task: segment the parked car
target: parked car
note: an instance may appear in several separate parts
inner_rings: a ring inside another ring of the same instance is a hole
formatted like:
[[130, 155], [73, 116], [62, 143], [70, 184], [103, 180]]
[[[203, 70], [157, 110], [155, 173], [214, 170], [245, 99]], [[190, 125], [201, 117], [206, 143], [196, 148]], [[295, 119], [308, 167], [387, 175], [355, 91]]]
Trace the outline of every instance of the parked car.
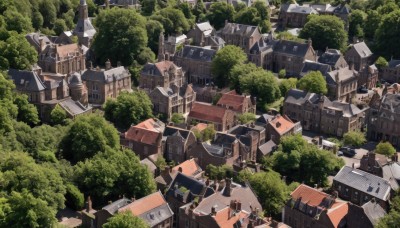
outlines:
[[358, 88], [358, 93], [364, 93], [362, 94], [368, 93], [368, 89], [364, 86], [362, 86]]
[[349, 157], [353, 157], [357, 154], [355, 150], [355, 149], [348, 147], [343, 147], [341, 148], [340, 148], [339, 152], [340, 152], [345, 156]]

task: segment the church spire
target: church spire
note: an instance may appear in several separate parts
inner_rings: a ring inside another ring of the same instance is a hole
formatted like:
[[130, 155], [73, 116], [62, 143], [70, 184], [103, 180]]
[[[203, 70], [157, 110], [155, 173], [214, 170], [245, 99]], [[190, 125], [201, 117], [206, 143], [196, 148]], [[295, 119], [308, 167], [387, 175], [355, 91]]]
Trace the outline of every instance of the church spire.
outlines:
[[88, 7], [86, 1], [87, 0], [80, 0], [79, 13], [79, 19], [84, 20], [88, 18]]

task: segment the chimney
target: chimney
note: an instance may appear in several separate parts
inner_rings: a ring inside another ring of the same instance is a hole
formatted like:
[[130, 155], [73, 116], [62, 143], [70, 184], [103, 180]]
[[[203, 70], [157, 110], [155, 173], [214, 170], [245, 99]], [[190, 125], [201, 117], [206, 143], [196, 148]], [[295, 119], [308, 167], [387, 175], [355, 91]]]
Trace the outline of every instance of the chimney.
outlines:
[[278, 129], [281, 125], [281, 123], [279, 122], [278, 123], [277, 121], [276, 126]]
[[92, 209], [92, 204], [91, 197], [89, 196], [87, 197], [86, 208], [86, 212], [90, 212]]
[[311, 38], [308, 38], [308, 42], [307, 42], [309, 49], [312, 45], [312, 41]]
[[355, 163], [352, 163], [352, 169], [356, 168], [355, 167]]
[[319, 145], [322, 146], [323, 141], [323, 137], [321, 136], [319, 136]]
[[212, 216], [216, 215], [216, 207], [218, 206], [215, 205], [213, 206], [212, 206], [211, 210], [211, 214]]
[[368, 155], [368, 163], [371, 167], [375, 166], [376, 154], [374, 152], [370, 152]]
[[314, 184], [314, 188], [317, 189], [318, 188], [318, 184]]
[[236, 211], [241, 211], [241, 203], [242, 202], [238, 201], [236, 203]]
[[178, 172], [182, 173], [183, 171], [182, 167], [178, 167]]
[[109, 59], [105, 62], [105, 66], [106, 70], [112, 69], [111, 68], [111, 63]]
[[134, 202], [136, 199], [134, 195], [131, 199], [131, 202]]
[[121, 62], [119, 61], [117, 61], [117, 67], [120, 67], [121, 66]]
[[226, 178], [225, 181], [225, 186], [224, 190], [223, 195], [227, 196], [231, 196], [232, 184], [232, 180], [230, 178]]
[[351, 62], [349, 64], [349, 70], [354, 70], [354, 64], [355, 63]]
[[93, 70], [93, 65], [92, 61], [87, 62], [89, 63], [88, 66], [89, 64], [89, 69], [92, 70]]
[[225, 27], [228, 23], [228, 20], [225, 20]]

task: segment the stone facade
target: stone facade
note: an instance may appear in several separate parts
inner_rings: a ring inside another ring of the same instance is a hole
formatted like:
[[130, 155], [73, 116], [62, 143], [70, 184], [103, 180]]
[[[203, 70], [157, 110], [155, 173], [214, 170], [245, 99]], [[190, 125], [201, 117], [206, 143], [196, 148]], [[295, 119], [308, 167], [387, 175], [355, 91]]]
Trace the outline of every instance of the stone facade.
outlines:
[[215, 130], [220, 131], [226, 131], [233, 127], [234, 125], [235, 116], [233, 111], [220, 107], [204, 103], [194, 102], [191, 110], [188, 115], [187, 120], [188, 124], [199, 123], [205, 123], [214, 125]]
[[349, 50], [345, 53], [345, 58], [348, 64], [350, 65], [354, 65], [354, 69], [359, 72], [363, 70], [364, 68], [369, 66], [371, 63], [371, 58], [373, 54], [366, 44], [363, 42], [358, 42], [360, 43], [353, 44]]
[[380, 74], [382, 79], [383, 79], [390, 83], [399, 83], [400, 81], [400, 60], [396, 60], [392, 59], [391, 62], [390, 60], [387, 67], [383, 67], [381, 74]]
[[336, 69], [348, 67], [348, 65], [344, 57], [339, 50], [334, 49], [330, 49], [326, 48], [328, 49], [318, 58], [318, 62], [321, 63], [326, 64], [331, 66], [331, 69]]
[[378, 75], [379, 73], [377, 68], [375, 65], [371, 65], [367, 67], [366, 67], [361, 71], [359, 75], [357, 85], [358, 83], [358, 87], [363, 86], [368, 89], [370, 90], [376, 87], [376, 85], [378, 81]]
[[167, 161], [173, 161], [179, 164], [189, 159], [187, 152], [191, 147], [195, 145], [197, 141], [195, 136], [193, 132], [188, 130], [172, 126], [167, 126], [163, 134], [163, 140], [164, 156]]
[[149, 92], [153, 90], [157, 87], [161, 87], [165, 89], [171, 88], [174, 85], [178, 87], [178, 88], [182, 87], [185, 82], [185, 74], [181, 67], [179, 67], [170, 61], [165, 60], [155, 63], [148, 63], [142, 68], [141, 75], [139, 83], [140, 84], [139, 88]]
[[258, 42], [262, 37], [261, 31], [260, 30], [258, 26], [246, 25], [226, 22], [224, 28], [222, 28], [219, 32], [218, 30], [218, 35], [225, 41], [227, 45], [234, 45], [240, 47], [244, 50], [245, 53], [249, 53], [250, 50], [256, 42]]
[[288, 93], [285, 99], [283, 107], [283, 114], [288, 116], [292, 121], [300, 121], [303, 129], [342, 137], [346, 132], [353, 131], [358, 131], [363, 130], [367, 108], [363, 108], [361, 109], [352, 104], [339, 102], [340, 101], [331, 101], [326, 97], [312, 93], [308, 93], [297, 89], [291, 89]]
[[86, 2], [86, 0], [80, 0], [79, 13], [78, 21], [76, 26], [73, 32], [73, 34], [77, 36], [79, 44], [88, 47], [90, 47], [92, 43], [94, 35], [96, 34], [96, 31], [90, 20], [88, 16], [88, 6]]
[[345, 68], [341, 68], [328, 72], [326, 79], [328, 90], [328, 96], [333, 100], [337, 100], [345, 102], [351, 102], [351, 99], [356, 96], [358, 86], [359, 73], [352, 68], [352, 64], [351, 66]]
[[237, 139], [240, 143], [240, 161], [255, 161], [257, 158], [257, 150], [260, 145], [264, 144], [266, 137], [266, 128], [252, 124], [246, 125], [238, 125], [228, 131], [229, 134], [235, 135]]
[[230, 91], [230, 92], [222, 94], [216, 105], [233, 111], [238, 114], [251, 113], [255, 114], [256, 112], [256, 103], [255, 99], [248, 95], [241, 95], [237, 94], [234, 90]]

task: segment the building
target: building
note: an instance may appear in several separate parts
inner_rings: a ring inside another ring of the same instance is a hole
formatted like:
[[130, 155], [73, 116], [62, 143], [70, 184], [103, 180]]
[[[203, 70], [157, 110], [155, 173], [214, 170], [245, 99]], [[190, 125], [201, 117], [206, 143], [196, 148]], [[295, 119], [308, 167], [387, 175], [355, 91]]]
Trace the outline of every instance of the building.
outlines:
[[381, 77], [383, 79], [390, 83], [399, 83], [400, 81], [400, 60], [391, 59], [388, 64], [388, 66], [382, 68]]
[[58, 105], [67, 112], [68, 117], [72, 118], [85, 113], [89, 113], [93, 110], [88, 104], [87, 92], [85, 84], [81, 80], [79, 74], [74, 74], [70, 79], [69, 83], [62, 77], [56, 77], [40, 76], [40, 67], [35, 70], [28, 71], [22, 70], [9, 69], [8, 74], [15, 85], [18, 93], [22, 93], [28, 95], [28, 101], [33, 104], [38, 108], [38, 113], [41, 120], [45, 122], [50, 122], [50, 114], [54, 107]]
[[134, 201], [129, 204], [122, 207], [118, 209], [118, 213], [122, 213], [128, 211], [129, 211], [135, 216], [139, 217], [149, 225], [149, 227], [154, 228], [162, 227], [165, 228], [173, 228], [173, 212], [164, 198], [161, 192], [159, 191], [154, 193], [153, 193], [142, 198]]
[[257, 153], [257, 162], [262, 162], [263, 157], [268, 156], [270, 156], [277, 148], [277, 144], [275, 144], [273, 140], [270, 140], [259, 146]]
[[266, 139], [267, 141], [272, 140], [275, 144], [279, 144], [281, 138], [290, 135], [300, 133], [301, 135], [302, 130], [301, 123], [299, 122], [295, 123], [290, 119], [286, 116], [277, 115], [270, 120], [266, 126]]
[[328, 49], [318, 58], [318, 62], [324, 64], [330, 65], [331, 67], [331, 69], [335, 69], [344, 68], [348, 66], [348, 65], [344, 57], [339, 50], [334, 49], [330, 49], [326, 48]]
[[80, 0], [79, 13], [77, 25], [73, 31], [73, 34], [77, 36], [79, 44], [88, 47], [90, 47], [92, 43], [94, 35], [96, 34], [96, 31], [90, 20], [88, 16], [88, 6], [86, 2], [86, 0]]
[[159, 120], [150, 118], [134, 126], [131, 126], [124, 134], [124, 140], [122, 144], [126, 147], [131, 149], [142, 159], [146, 158], [151, 155], [162, 155], [162, 138], [163, 132], [165, 128], [165, 124]]
[[189, 31], [187, 35], [189, 39], [193, 39], [192, 40], [193, 45], [198, 46], [202, 46], [200, 47], [206, 46], [205, 43], [206, 39], [207, 39], [212, 36], [215, 35], [215, 29], [211, 26], [209, 22], [207, 21], [208, 22], [196, 23], [194, 28], [193, 29]]
[[88, 89], [88, 99], [91, 104], [100, 106], [103, 105], [108, 98], [117, 98], [121, 92], [126, 91], [131, 91], [131, 79], [129, 71], [122, 66], [119, 66], [113, 69], [109, 60], [105, 63], [106, 69], [94, 68], [90, 68], [83, 73], [81, 78], [85, 82]]
[[249, 53], [250, 50], [256, 42], [258, 42], [262, 37], [262, 35], [260, 30], [258, 26], [238, 24], [236, 23], [229, 23], [226, 21], [224, 28], [222, 28], [219, 32], [218, 30], [218, 35], [224, 40], [227, 45], [234, 45], [240, 47], [244, 50], [245, 53]]
[[328, 90], [328, 95], [331, 99], [336, 100], [342, 101], [350, 103], [352, 98], [356, 96], [358, 86], [357, 86], [359, 75], [352, 67], [352, 65], [348, 66], [350, 67], [336, 69], [328, 73], [326, 79]]
[[175, 58], [175, 63], [183, 69], [186, 74], [187, 78], [187, 82], [195, 84], [204, 85], [210, 84], [213, 80], [211, 72], [211, 66], [212, 60], [216, 53], [216, 50], [211, 49], [207, 47], [199, 47], [195, 46], [185, 45], [181, 50], [176, 53]]
[[279, 25], [283, 27], [284, 28], [288, 27], [293, 28], [304, 27], [307, 21], [307, 17], [312, 14], [318, 14], [318, 13], [314, 8], [307, 6], [301, 6], [297, 4], [282, 4], [280, 9], [279, 16]]
[[[83, 221], [86, 220], [92, 221], [91, 223], [90, 221], [91, 226], [89, 227], [94, 227], [99, 228], [103, 227], [104, 224], [108, 222], [107, 220], [112, 217], [117, 213], [119, 209], [129, 204], [133, 201], [124, 197], [116, 201], [112, 202], [111, 202], [100, 210], [92, 214], [90, 213], [83, 214], [86, 218], [82, 219]], [[83, 224], [87, 224], [89, 223], [85, 223]]]
[[245, 161], [256, 161], [257, 157], [257, 150], [259, 146], [265, 142], [266, 136], [266, 130], [264, 127], [253, 124], [249, 124], [247, 125], [238, 125], [229, 130], [228, 133], [236, 136], [240, 144], [240, 160]]
[[335, 101], [331, 101], [325, 96], [307, 92], [295, 89], [291, 89], [286, 95], [283, 106], [283, 114], [287, 116], [294, 121], [300, 121], [303, 129], [342, 137], [346, 132], [363, 130], [367, 108], [360, 108], [352, 104]]
[[160, 62], [154, 63], [147, 63], [143, 68], [141, 72], [141, 76], [139, 81], [140, 87], [139, 88], [149, 92], [153, 90], [157, 87], [161, 87], [167, 89], [174, 85], [178, 87], [182, 87], [185, 81], [184, 73], [181, 67], [176, 66], [173, 62], [164, 60]]
[[350, 46], [349, 50], [346, 51], [345, 55], [345, 59], [349, 65], [354, 65], [354, 69], [357, 71], [361, 72], [364, 68], [370, 65], [372, 60], [371, 58], [373, 54], [366, 44], [364, 43], [366, 42], [360, 42]]
[[164, 156], [167, 161], [173, 161], [179, 164], [183, 162], [188, 158], [186, 155], [188, 149], [194, 145], [197, 141], [196, 137], [193, 132], [185, 129], [180, 128], [173, 126], [167, 126], [164, 131], [163, 136], [163, 140]]
[[282, 212], [282, 221], [289, 226], [301, 228], [312, 227], [318, 228], [319, 227], [333, 228], [346, 227], [346, 220], [345, 218], [348, 212], [348, 203], [346, 202], [335, 199], [335, 197], [303, 184], [301, 184], [292, 192], [288, 201], [285, 205]]
[[370, 90], [376, 87], [376, 86], [378, 82], [378, 77], [379, 73], [377, 68], [374, 63], [373, 65], [366, 66], [359, 74], [358, 81], [358, 83], [357, 83], [359, 87], [362, 86]]
[[192, 108], [189, 112], [187, 121], [189, 124], [200, 123], [205, 123], [214, 125], [215, 130], [220, 131], [226, 131], [230, 129], [230, 128], [234, 126], [234, 112], [228, 109], [204, 103], [194, 102]]
[[318, 62], [308, 61], [308, 60], [304, 62], [303, 65], [302, 70], [301, 68], [300, 78], [304, 77], [304, 76], [313, 71], [317, 71], [320, 72], [325, 79], [328, 75], [329, 72], [333, 70], [332, 69], [330, 65]]
[[349, 209], [346, 218], [347, 227], [356, 227], [371, 228], [376, 227], [380, 219], [386, 215], [387, 214], [385, 210], [373, 199], [361, 206], [356, 205], [351, 203], [349, 203]]
[[233, 111], [238, 114], [251, 113], [255, 114], [256, 112], [256, 102], [254, 98], [253, 97], [252, 99], [250, 95], [241, 95], [237, 94], [235, 90], [230, 91], [230, 92], [222, 94], [216, 105]]
[[352, 167], [344, 166], [336, 175], [333, 179], [333, 183], [332, 188], [338, 192], [338, 196], [343, 199], [351, 202], [355, 204], [360, 206], [374, 198], [379, 205], [386, 210], [388, 209], [388, 204], [392, 194], [391, 191], [391, 187], [388, 181], [382, 178], [377, 176]]
[[400, 94], [386, 93], [388, 94], [384, 94], [382, 98], [377, 94], [375, 94], [370, 103], [370, 108], [367, 121], [367, 135], [370, 140], [379, 141], [386, 141], [390, 142], [393, 146], [399, 147], [400, 143], [400, 127], [399, 123], [400, 115]]

